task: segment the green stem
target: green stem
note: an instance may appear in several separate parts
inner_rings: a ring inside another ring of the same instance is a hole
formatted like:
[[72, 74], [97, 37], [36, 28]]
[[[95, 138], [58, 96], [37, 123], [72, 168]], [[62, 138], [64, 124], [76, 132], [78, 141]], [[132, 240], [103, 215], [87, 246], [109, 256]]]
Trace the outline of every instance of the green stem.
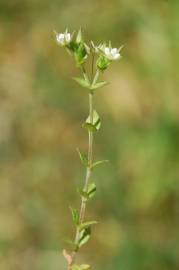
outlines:
[[89, 81], [89, 78], [88, 77], [84, 66], [81, 66], [81, 70], [85, 80], [88, 81]]
[[[85, 191], [87, 191], [88, 186], [91, 176], [92, 171], [93, 153], [93, 133], [94, 132], [90, 131], [88, 133], [88, 165], [86, 170], [86, 174], [85, 181], [83, 189]], [[80, 218], [79, 222], [80, 224], [83, 223], [85, 215], [86, 205], [87, 202], [85, 198], [83, 197], [82, 196], [80, 211]], [[90, 122], [93, 123], [93, 92], [89, 92], [89, 108]], [[75, 244], [77, 245], [79, 241], [80, 233], [78, 226], [76, 230], [75, 240]], [[71, 265], [74, 263], [77, 251], [74, 251], [72, 254], [72, 261]], [[70, 269], [70, 265], [69, 268], [67, 269]]]
[[99, 70], [97, 69], [93, 80], [92, 83], [92, 85], [95, 85], [98, 79], [99, 75]]
[[91, 66], [91, 84], [93, 81], [94, 67], [94, 63], [95, 55], [96, 54], [92, 53], [92, 57]]
[[[92, 171], [93, 155], [93, 132], [89, 130], [88, 133], [88, 165], [86, 170], [86, 174], [85, 181], [83, 189], [85, 191], [87, 191], [89, 183], [91, 176]], [[83, 223], [85, 215], [86, 206], [87, 202], [86, 198], [82, 197], [81, 201], [80, 212], [79, 224]], [[90, 123], [93, 123], [93, 91], [89, 91], [89, 111]], [[93, 84], [97, 81], [99, 74], [99, 72], [97, 71], [93, 79], [94, 60], [94, 58], [92, 58], [91, 84]], [[78, 250], [76, 250], [72, 252], [71, 257], [71, 262], [68, 266], [68, 270], [70, 270], [72, 265], [74, 264]], [[78, 245], [80, 236], [80, 231], [78, 226], [76, 229], [75, 238], [74, 242], [76, 246]], [[84, 66], [81, 67], [81, 68], [84, 78], [86, 78], [88, 79]]]

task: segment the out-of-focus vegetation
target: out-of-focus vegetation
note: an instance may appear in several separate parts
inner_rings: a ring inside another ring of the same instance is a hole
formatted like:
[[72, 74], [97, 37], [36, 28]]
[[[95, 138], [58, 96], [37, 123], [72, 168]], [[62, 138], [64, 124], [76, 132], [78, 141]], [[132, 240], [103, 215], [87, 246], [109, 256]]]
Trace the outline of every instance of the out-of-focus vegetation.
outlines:
[[102, 117], [102, 128], [95, 141], [95, 159], [109, 159], [110, 163], [97, 168], [94, 175], [98, 190], [97, 196], [88, 206], [88, 218], [94, 217], [101, 222], [93, 229], [94, 233], [89, 245], [82, 250], [80, 262], [90, 262], [95, 270], [179, 270], [179, 95], [178, 91], [179, 43], [179, 0], [173, 0], [135, 0], [108, 1], [93, 0], [89, 1], [59, 0], [0, 0], [0, 7], [0, 270], [50, 270], [65, 269], [65, 262], [61, 254], [65, 238], [72, 235], [72, 229], [69, 204], [80, 206], [75, 188], [82, 183], [84, 176], [75, 148], [80, 147], [85, 150], [87, 146], [86, 132], [80, 128], [87, 109], [87, 96], [84, 90], [68, 78], [76, 75], [73, 61], [53, 40], [52, 30], [63, 31], [67, 26], [71, 31], [83, 26], [88, 40], [93, 39], [97, 42], [112, 40], [115, 47], [124, 44], [123, 59], [104, 74], [104, 78], [111, 81], [110, 85], [97, 92], [96, 101], [99, 113]]

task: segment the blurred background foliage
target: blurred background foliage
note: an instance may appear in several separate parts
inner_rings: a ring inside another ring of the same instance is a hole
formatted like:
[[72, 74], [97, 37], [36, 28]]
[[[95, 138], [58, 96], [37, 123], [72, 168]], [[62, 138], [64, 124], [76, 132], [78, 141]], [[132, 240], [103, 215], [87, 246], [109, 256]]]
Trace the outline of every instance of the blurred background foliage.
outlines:
[[92, 241], [82, 249], [79, 260], [85, 263], [91, 262], [93, 269], [104, 270], [179, 270], [179, 264], [179, 98], [178, 90], [179, 42], [179, 0], [118, 0], [92, 0], [88, 1], [70, 0], [0, 0], [0, 7], [0, 225], [0, 270], [50, 270], [65, 269], [65, 263], [61, 253], [66, 237], [72, 237], [74, 229], [71, 220], [69, 205], [79, 207], [79, 199], [75, 189], [82, 184], [85, 172], [80, 163], [75, 148], [87, 149], [87, 133], [81, 129], [81, 124], [87, 115], [87, 93], [69, 78], [78, 74], [72, 58], [55, 43], [52, 34], [53, 29], [62, 32], [67, 26], [72, 31], [82, 26], [88, 41], [92, 39], [96, 42], [111, 40], [114, 46], [124, 45], [122, 61], [113, 64], [103, 77], [111, 83], [97, 92], [96, 99], [96, 107], [102, 119], [102, 127], [95, 139], [95, 159], [109, 159], [110, 163], [96, 169], [93, 177], [97, 185], [98, 193], [94, 200], [89, 203], [87, 217], [97, 219], [100, 223], [94, 227]]

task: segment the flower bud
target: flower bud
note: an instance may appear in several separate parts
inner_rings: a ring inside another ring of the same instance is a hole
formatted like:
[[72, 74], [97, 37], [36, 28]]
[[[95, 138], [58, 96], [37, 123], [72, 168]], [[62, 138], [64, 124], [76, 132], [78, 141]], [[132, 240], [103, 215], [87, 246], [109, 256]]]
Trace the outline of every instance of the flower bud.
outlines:
[[80, 45], [79, 43], [76, 49], [75, 48], [74, 54], [77, 65], [78, 66], [82, 65], [84, 63], [88, 56], [87, 51], [85, 47], [84, 43], [80, 43]]
[[103, 71], [107, 69], [110, 64], [110, 62], [104, 55], [100, 55], [98, 59], [97, 60], [96, 64], [99, 70]]

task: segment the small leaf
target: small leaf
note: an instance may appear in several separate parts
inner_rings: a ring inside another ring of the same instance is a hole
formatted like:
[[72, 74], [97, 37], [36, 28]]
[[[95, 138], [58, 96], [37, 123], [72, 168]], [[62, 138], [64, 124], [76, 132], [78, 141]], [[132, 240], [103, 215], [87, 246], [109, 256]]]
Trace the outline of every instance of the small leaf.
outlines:
[[93, 120], [91, 124], [91, 120], [89, 115], [88, 117], [83, 125], [83, 127], [88, 129], [93, 132], [96, 131], [98, 131], [99, 130], [101, 126], [101, 122], [98, 114], [95, 109], [94, 111], [93, 109]]
[[102, 82], [98, 82], [90, 87], [92, 88], [90, 89], [94, 89], [93, 90], [104, 86], [109, 83], [105, 82], [107, 81], [100, 81]]
[[80, 151], [77, 147], [77, 151], [79, 155], [81, 161], [83, 165], [88, 166], [88, 159], [86, 154], [81, 152]]
[[87, 192], [88, 198], [90, 198], [94, 197], [94, 196], [96, 192], [96, 185], [94, 182], [89, 184]]
[[96, 192], [96, 186], [94, 182], [93, 182], [89, 184], [87, 190], [88, 191], [82, 190], [78, 190], [78, 191], [81, 196], [82, 197], [86, 199], [87, 200], [92, 198], [92, 196], [93, 198]]
[[72, 218], [75, 225], [79, 225], [79, 220], [80, 218], [78, 210], [75, 209], [71, 207], [70, 208], [72, 214]]
[[79, 84], [83, 87], [90, 89], [90, 83], [86, 80], [82, 78], [78, 77], [74, 77], [73, 79]]
[[90, 238], [91, 234], [91, 230], [89, 226], [88, 228], [84, 229], [80, 232], [80, 238], [78, 244], [79, 248], [80, 247], [85, 244], [87, 243]]
[[85, 123], [87, 122], [83, 123], [82, 127], [85, 128], [90, 131], [93, 132], [97, 131], [95, 126], [89, 123]]
[[92, 164], [92, 168], [96, 167], [97, 166], [102, 164], [103, 163], [109, 162], [109, 160], [102, 160], [95, 162]]
[[79, 225], [79, 227], [80, 231], [89, 227], [92, 225], [97, 224], [97, 221], [87, 221], [89, 222], [85, 222]]

